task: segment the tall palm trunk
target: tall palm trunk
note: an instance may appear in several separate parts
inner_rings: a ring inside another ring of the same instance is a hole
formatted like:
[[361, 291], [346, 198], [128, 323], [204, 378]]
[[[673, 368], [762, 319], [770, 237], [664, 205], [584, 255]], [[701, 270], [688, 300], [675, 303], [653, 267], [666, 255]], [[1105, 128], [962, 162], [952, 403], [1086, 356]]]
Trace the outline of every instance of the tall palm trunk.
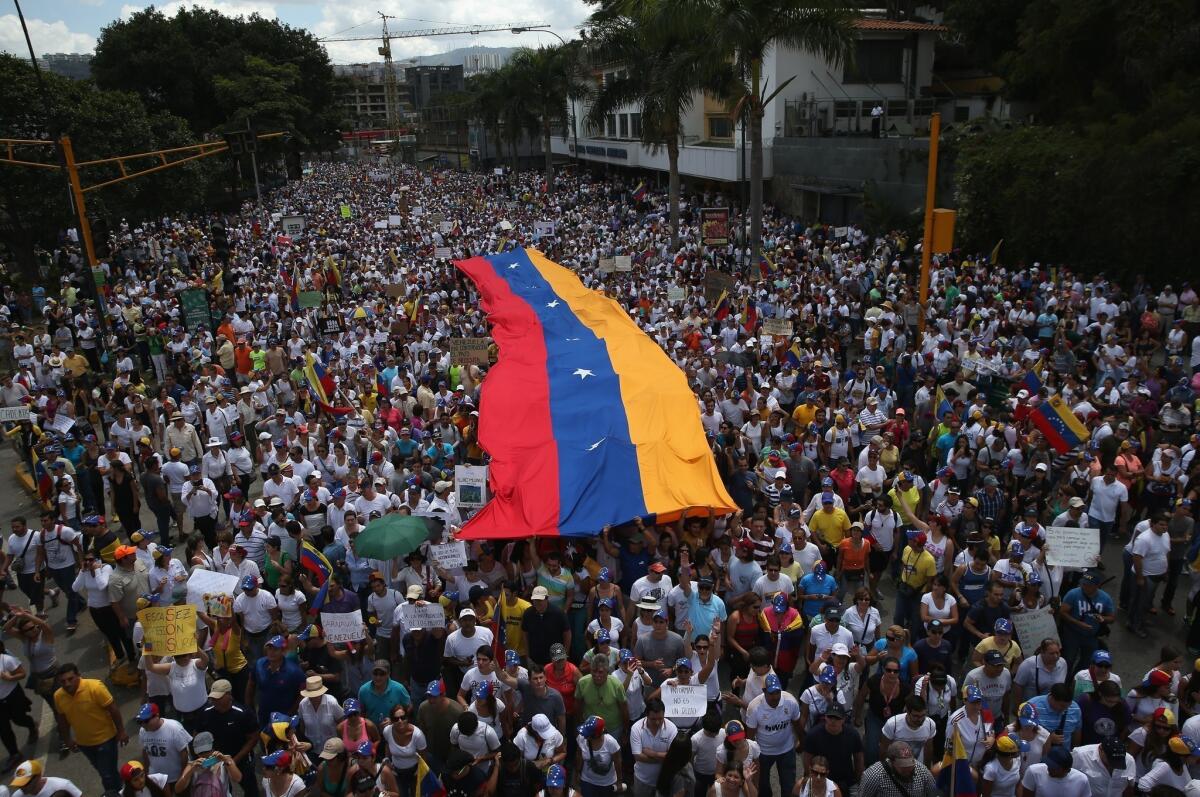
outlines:
[[751, 64], [752, 78], [752, 95], [749, 105], [749, 133], [751, 140], [749, 202], [751, 211], [750, 250], [750, 261], [747, 268], [753, 269], [759, 261], [762, 234], [763, 196], [763, 155], [762, 126], [764, 111], [761, 105], [760, 86], [761, 62], [758, 58]]
[[553, 193], [554, 187], [553, 154], [551, 148], [551, 129], [549, 119], [547, 116], [543, 121], [542, 126], [542, 142], [544, 153], [545, 165], [544, 163], [546, 192], [548, 194]]
[[669, 218], [671, 233], [671, 242], [672, 250], [677, 250], [679, 246], [679, 229], [680, 211], [679, 207], [680, 179], [678, 164], [679, 158], [679, 151], [678, 136], [672, 135], [668, 140], [666, 145], [669, 164]]

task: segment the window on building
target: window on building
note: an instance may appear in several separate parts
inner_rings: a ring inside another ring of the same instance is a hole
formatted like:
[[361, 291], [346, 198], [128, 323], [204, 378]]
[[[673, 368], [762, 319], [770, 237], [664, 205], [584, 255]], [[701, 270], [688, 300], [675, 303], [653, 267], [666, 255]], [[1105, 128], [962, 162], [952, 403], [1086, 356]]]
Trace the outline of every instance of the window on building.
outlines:
[[640, 139], [642, 134], [641, 125], [641, 113], [630, 113], [630, 133], [632, 138]]
[[616, 114], [610, 114], [606, 116], [606, 136], [611, 137], [615, 137], [617, 128], [616, 121]]
[[622, 114], [618, 116], [619, 124], [619, 138], [629, 138], [629, 114]]
[[860, 39], [855, 42], [855, 57], [844, 69], [843, 83], [903, 83], [903, 72], [905, 41], [897, 39]]
[[713, 140], [732, 139], [733, 135], [733, 120], [726, 116], [711, 116], [707, 118], [708, 130], [708, 138]]

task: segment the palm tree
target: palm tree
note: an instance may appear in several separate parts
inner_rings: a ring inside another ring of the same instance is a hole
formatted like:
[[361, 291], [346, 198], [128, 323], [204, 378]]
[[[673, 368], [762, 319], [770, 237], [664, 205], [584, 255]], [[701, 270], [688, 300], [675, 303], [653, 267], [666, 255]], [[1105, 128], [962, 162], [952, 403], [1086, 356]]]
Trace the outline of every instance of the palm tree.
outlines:
[[768, 94], [768, 86], [762, 85], [762, 61], [772, 46], [811, 51], [835, 65], [850, 60], [853, 52], [853, 22], [858, 13], [846, 5], [825, 0], [696, 0], [708, 14], [721, 21], [708, 32], [710, 49], [716, 58], [728, 60], [741, 84], [735, 107], [735, 116], [746, 110], [751, 148], [750, 166], [751, 264], [758, 263], [762, 237], [763, 171], [762, 123], [766, 107], [795, 76], [783, 80]]
[[567, 101], [583, 92], [576, 45], [560, 45], [555, 47], [523, 48], [515, 53], [508, 63], [511, 85], [518, 88], [524, 110], [537, 120], [537, 131], [540, 135], [545, 159], [545, 181], [547, 193], [554, 191], [553, 155], [550, 147], [552, 126], [557, 122], [566, 126], [569, 118]]
[[617, 77], [604, 81], [595, 93], [588, 114], [589, 126], [602, 126], [607, 115], [626, 105], [638, 105], [641, 111], [641, 140], [654, 149], [666, 148], [669, 165], [669, 214], [673, 247], [678, 247], [680, 178], [678, 164], [684, 117], [694, 104], [699, 93], [708, 90], [722, 96], [734, 92], [730, 74], [722, 62], [713, 59], [707, 38], [710, 26], [702, 14], [679, 14], [676, 6], [665, 2], [633, 2], [596, 11], [589, 21], [587, 36], [592, 45], [592, 60], [601, 64], [617, 63], [625, 67]]

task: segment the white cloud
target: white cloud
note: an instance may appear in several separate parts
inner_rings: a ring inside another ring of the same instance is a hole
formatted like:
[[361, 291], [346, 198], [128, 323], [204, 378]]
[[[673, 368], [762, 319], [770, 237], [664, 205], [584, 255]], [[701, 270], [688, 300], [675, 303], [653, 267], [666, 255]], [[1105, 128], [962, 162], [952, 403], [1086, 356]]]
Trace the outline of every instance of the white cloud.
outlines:
[[[322, 6], [322, 20], [311, 28], [317, 37], [381, 36], [381, 27], [377, 9], [398, 18], [388, 20], [390, 32], [417, 30], [466, 25], [502, 25], [510, 23], [549, 23], [554, 31], [567, 40], [578, 36], [577, 26], [587, 18], [589, 10], [582, 0], [512, 0], [502, 4], [487, 0], [457, 0], [434, 7], [422, 0], [379, 0], [378, 4], [365, 7], [359, 4], [327, 2]], [[559, 40], [548, 34], [514, 34], [506, 31], [485, 34], [393, 39], [392, 50], [395, 60], [439, 53], [465, 46], [536, 46], [540, 44], [557, 44]], [[366, 41], [326, 43], [326, 47], [334, 64], [380, 61], [378, 37]]]
[[224, 15], [232, 17], [247, 16], [256, 13], [268, 19], [278, 17], [276, 3], [257, 0], [171, 0], [171, 2], [159, 3], [126, 4], [121, 7], [121, 18], [126, 19], [147, 7], [153, 5], [166, 16], [173, 17], [180, 8], [190, 8], [194, 6], [218, 11]]
[[[71, 31], [65, 22], [60, 20], [52, 22], [27, 17], [26, 21], [35, 52], [39, 57], [46, 53], [87, 53], [95, 50], [96, 38], [89, 34]], [[0, 51], [11, 53], [23, 57], [27, 57], [28, 51], [18, 16], [14, 14], [0, 15]]]

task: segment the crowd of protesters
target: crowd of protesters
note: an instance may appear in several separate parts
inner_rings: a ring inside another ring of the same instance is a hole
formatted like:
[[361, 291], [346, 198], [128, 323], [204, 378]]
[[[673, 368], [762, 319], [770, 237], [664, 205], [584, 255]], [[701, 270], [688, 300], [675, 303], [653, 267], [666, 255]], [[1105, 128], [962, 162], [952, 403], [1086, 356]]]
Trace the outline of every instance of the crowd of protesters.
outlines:
[[[1200, 618], [1196, 608], [1197, 510], [1200, 297], [1188, 283], [1154, 289], [1036, 263], [1002, 265], [962, 252], [934, 258], [928, 302], [918, 302], [919, 249], [903, 235], [807, 224], [768, 207], [760, 262], [752, 264], [734, 208], [729, 243], [700, 245], [700, 208], [725, 204], [720, 195], [688, 195], [673, 241], [664, 196], [588, 175], [560, 174], [551, 192], [534, 173], [475, 174], [321, 162], [259, 206], [220, 218], [164, 218], [120, 226], [108, 242], [97, 306], [77, 247], [66, 239], [48, 258], [62, 285], [4, 297], [2, 406], [29, 409], [7, 431], [44, 504], [40, 517], [14, 519], [3, 557], [8, 652], [0, 647], [0, 730], [14, 789], [38, 797], [80, 790], [21, 753], [12, 725], [37, 733], [27, 689], [53, 705], [62, 756], [79, 749], [98, 770], [107, 795], [417, 796], [426, 764], [452, 795], [822, 796], [935, 795], [946, 754], [966, 757], [977, 791], [995, 797], [1065, 788], [1071, 795], [1194, 792], [1200, 766]], [[400, 513], [430, 518], [430, 543], [450, 540], [472, 511], [455, 500], [454, 466], [487, 464], [476, 426], [489, 364], [453, 359], [451, 341], [489, 334], [475, 291], [451, 260], [532, 245], [620, 303], [688, 376], [719, 472], [739, 511], [724, 516], [697, 506], [675, 525], [637, 519], [586, 538], [470, 542], [464, 568], [439, 568], [425, 546], [390, 561], [357, 555], [355, 537], [378, 516]], [[187, 602], [187, 579], [198, 568], [237, 577], [228, 617], [198, 612], [196, 654], [161, 658], [143, 649], [139, 609]], [[141, 690], [137, 754], [121, 754], [131, 735], [108, 687], [57, 658], [54, 639], [91, 622], [111, 645], [114, 688]], [[1121, 569], [1052, 564], [1048, 528], [1094, 529], [1101, 545], [1123, 545]], [[1149, 672], [1117, 672], [1105, 639], [1118, 622], [1162, 649]], [[363, 613], [363, 641], [329, 643], [310, 605]], [[1065, 447], [1038, 416], [1059, 399], [1087, 432]], [[440, 604], [444, 628], [405, 628], [403, 604]], [[678, 716], [677, 688], [704, 685], [708, 710]], [[1049, 616], [1054, 634], [1022, 639], [1016, 629], [1035, 613]], [[326, 586], [300, 563], [309, 545], [333, 567]], [[763, 322], [785, 320], [791, 334], [764, 334]], [[313, 362], [330, 381], [314, 393]]]

